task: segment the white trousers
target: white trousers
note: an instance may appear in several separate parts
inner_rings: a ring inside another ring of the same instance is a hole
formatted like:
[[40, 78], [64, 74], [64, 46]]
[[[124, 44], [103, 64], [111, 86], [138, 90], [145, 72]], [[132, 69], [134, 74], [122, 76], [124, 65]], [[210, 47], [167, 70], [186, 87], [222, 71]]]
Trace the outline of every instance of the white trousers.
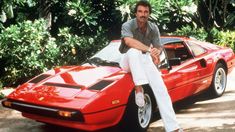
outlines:
[[144, 54], [140, 51], [136, 49], [132, 48], [130, 48], [123, 56], [120, 62], [120, 66], [127, 72], [131, 72], [133, 79], [134, 83], [136, 86], [140, 85], [149, 84], [152, 89], [153, 92], [157, 102], [161, 117], [163, 121], [165, 128], [166, 131], [169, 132], [179, 129], [179, 124], [177, 123], [175, 113], [172, 106], [172, 103], [163, 80], [159, 71], [153, 62], [151, 57], [149, 53]]

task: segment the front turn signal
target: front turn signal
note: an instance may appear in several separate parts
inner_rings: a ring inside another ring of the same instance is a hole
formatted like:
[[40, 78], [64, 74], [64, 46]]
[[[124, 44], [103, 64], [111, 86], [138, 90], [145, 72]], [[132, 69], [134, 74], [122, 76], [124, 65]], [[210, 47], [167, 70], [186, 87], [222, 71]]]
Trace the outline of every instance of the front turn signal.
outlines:
[[72, 117], [72, 112], [68, 111], [60, 111], [62, 110], [58, 111], [58, 114], [63, 117]]
[[8, 101], [3, 101], [3, 105], [7, 107], [11, 107], [12, 106], [12, 102]]

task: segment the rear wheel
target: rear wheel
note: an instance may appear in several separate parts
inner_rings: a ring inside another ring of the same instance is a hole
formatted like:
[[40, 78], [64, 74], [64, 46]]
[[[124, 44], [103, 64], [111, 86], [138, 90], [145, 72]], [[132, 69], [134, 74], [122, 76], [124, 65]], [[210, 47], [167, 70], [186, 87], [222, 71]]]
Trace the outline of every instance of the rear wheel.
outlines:
[[145, 106], [140, 108], [135, 103], [135, 95], [133, 90], [129, 98], [129, 99], [123, 119], [121, 123], [121, 127], [124, 131], [128, 131], [128, 132], [132, 131], [139, 132], [146, 132], [151, 122], [153, 110], [153, 98], [152, 94], [151, 89], [150, 90], [148, 86], [148, 89], [143, 90], [146, 92], [144, 93], [145, 99]]
[[226, 70], [225, 66], [222, 64], [220, 63], [216, 65], [214, 73], [212, 82], [210, 88], [210, 95], [211, 93], [213, 97], [217, 97], [222, 96], [226, 88], [227, 79]]

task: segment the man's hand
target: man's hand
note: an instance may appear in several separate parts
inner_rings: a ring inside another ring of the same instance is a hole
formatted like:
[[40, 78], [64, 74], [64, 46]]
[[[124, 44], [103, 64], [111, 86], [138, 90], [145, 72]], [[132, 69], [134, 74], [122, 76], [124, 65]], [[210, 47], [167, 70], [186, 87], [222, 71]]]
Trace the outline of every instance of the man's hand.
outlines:
[[159, 56], [161, 52], [159, 49], [155, 48], [152, 48], [151, 46], [150, 54], [154, 56]]
[[151, 56], [153, 60], [154, 64], [156, 64], [156, 65], [160, 63], [160, 59], [159, 56], [161, 52], [159, 49], [155, 48], [151, 48], [150, 53]]

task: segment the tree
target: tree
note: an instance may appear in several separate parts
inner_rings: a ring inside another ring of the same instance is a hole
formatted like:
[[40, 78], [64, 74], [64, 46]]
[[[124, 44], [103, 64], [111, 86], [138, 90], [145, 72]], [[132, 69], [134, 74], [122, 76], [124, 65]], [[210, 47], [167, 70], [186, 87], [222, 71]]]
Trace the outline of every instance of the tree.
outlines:
[[13, 18], [14, 16], [13, 11], [13, 7], [14, 1], [9, 1], [3, 0], [1, 1], [0, 2], [0, 6], [1, 4], [0, 9], [0, 14], [1, 18], [0, 16], [0, 21], [4, 23], [9, 18]]
[[[191, 14], [195, 11], [193, 10], [186, 10], [189, 8], [193, 9], [196, 7], [195, 6], [192, 0], [186, 0], [188, 1], [182, 0], [149, 0], [150, 3], [152, 7], [152, 12], [150, 16], [150, 20], [153, 22], [157, 23], [161, 32], [170, 32], [174, 31], [178, 28], [184, 25], [186, 25], [191, 23], [191, 19], [190, 18], [187, 14], [189, 13]], [[122, 4], [116, 9], [120, 11], [122, 15], [121, 16], [123, 21], [125, 21], [129, 18], [134, 16], [134, 12], [133, 11], [136, 0], [120, 0], [118, 1]]]
[[235, 29], [235, 4], [233, 0], [196, 0], [195, 2], [197, 6], [197, 10], [196, 12], [192, 14], [188, 14], [189, 17], [191, 18], [193, 23], [195, 23], [194, 25], [199, 28], [202, 27], [203, 27], [208, 34], [207, 40], [210, 41], [214, 40], [213, 39], [213, 33], [212, 35], [213, 28], [215, 28], [220, 31], [233, 30]]
[[233, 0], [210, 0], [206, 1], [201, 0], [197, 1], [198, 9], [196, 14], [194, 14], [194, 20], [198, 25], [203, 27], [208, 31], [209, 31], [214, 27], [215, 27], [220, 30], [230, 29], [234, 29], [235, 25], [235, 4]]
[[47, 22], [47, 28], [49, 29], [51, 28], [52, 20], [51, 5], [52, 7], [52, 0], [40, 0], [38, 1], [39, 5], [39, 18], [44, 18]]

